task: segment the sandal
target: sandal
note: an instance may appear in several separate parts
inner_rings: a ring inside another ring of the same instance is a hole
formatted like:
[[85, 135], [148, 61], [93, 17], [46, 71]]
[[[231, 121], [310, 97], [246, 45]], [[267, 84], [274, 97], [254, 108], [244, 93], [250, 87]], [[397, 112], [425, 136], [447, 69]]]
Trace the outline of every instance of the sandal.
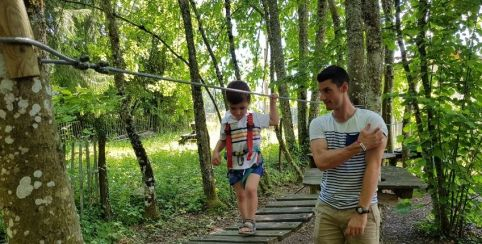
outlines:
[[250, 236], [255, 234], [256, 232], [256, 225], [254, 220], [250, 219], [246, 219], [242, 222], [244, 223], [238, 228], [238, 233], [241, 235]]

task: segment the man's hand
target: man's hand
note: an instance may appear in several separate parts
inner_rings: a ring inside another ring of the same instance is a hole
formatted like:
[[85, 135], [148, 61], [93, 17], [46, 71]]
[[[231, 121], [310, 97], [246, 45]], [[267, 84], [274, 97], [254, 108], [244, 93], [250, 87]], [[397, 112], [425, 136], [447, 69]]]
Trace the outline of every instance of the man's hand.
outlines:
[[345, 233], [346, 236], [355, 236], [362, 235], [364, 232], [365, 227], [367, 223], [367, 214], [362, 214], [354, 213], [350, 219], [346, 228]]
[[220, 153], [217, 151], [213, 151], [212, 158], [212, 164], [216, 166], [220, 165], [221, 161]]
[[363, 130], [362, 129], [358, 137], [358, 141], [363, 144], [366, 148], [366, 150], [369, 150], [378, 147], [383, 141], [384, 136], [382, 132], [378, 126], [375, 130], [371, 130], [370, 126], [372, 125], [368, 124], [367, 125]]

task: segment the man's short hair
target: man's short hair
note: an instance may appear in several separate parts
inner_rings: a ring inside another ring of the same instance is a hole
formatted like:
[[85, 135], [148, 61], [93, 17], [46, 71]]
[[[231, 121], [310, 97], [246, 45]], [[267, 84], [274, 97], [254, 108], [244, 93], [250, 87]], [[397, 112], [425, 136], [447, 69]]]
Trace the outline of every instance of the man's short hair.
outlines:
[[[239, 92], [226, 90], [226, 98], [229, 104], [238, 104], [243, 102], [244, 101], [248, 101], [246, 102], [250, 103], [250, 94], [246, 93], [241, 93]], [[247, 83], [243, 81], [237, 80], [230, 82], [227, 87], [227, 88], [241, 90], [250, 92], [250, 89]]]
[[335, 65], [331, 65], [321, 71], [317, 76], [317, 78], [318, 82], [322, 82], [331, 79], [333, 83], [334, 83], [339, 87], [345, 82], [349, 83], [350, 78], [346, 70], [339, 66]]

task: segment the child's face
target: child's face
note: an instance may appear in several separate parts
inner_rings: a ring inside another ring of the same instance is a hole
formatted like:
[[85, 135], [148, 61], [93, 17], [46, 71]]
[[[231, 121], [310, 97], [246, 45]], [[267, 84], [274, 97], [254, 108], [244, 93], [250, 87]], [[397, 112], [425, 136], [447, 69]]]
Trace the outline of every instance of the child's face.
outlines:
[[238, 120], [240, 120], [247, 112], [249, 104], [247, 101], [243, 101], [243, 102], [236, 104], [230, 104], [229, 106], [229, 110], [232, 115]]

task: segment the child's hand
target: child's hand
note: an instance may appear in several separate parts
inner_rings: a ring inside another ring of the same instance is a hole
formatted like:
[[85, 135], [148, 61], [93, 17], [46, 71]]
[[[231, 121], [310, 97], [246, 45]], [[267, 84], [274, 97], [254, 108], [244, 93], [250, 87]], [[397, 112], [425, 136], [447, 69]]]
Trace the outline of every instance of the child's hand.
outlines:
[[220, 153], [218, 151], [214, 151], [212, 157], [212, 164], [216, 166], [220, 165], [221, 161]]

